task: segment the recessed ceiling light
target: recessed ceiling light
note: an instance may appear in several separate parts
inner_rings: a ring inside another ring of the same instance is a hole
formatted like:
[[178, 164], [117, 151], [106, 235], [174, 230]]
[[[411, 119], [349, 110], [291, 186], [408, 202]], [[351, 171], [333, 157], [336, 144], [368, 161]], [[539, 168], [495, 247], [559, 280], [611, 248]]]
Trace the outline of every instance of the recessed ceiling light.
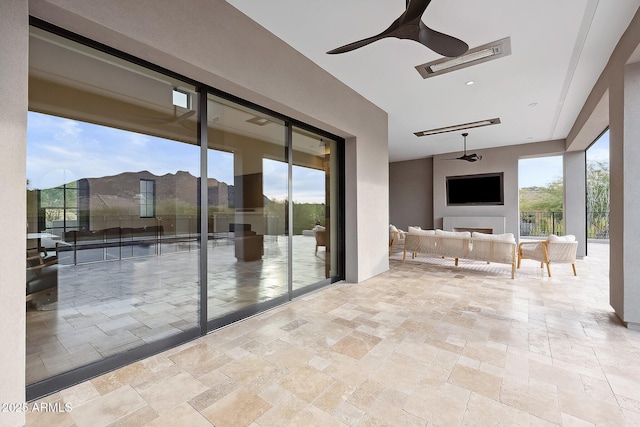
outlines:
[[533, 103], [528, 104], [528, 107], [532, 107], [532, 108], [537, 106], [539, 104], [535, 102]]
[[475, 82], [471, 80], [469, 82], [468, 80], [465, 84], [468, 86], [470, 86], [474, 84]]

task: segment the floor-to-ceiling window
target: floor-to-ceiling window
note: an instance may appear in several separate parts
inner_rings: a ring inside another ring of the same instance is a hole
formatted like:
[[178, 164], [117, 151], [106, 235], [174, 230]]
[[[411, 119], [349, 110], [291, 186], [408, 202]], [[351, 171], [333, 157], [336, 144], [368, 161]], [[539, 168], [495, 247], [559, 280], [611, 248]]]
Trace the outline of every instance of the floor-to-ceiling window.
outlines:
[[31, 33], [26, 193], [27, 283], [27, 397], [32, 398], [200, 335], [206, 331], [286, 301], [299, 294], [340, 279], [343, 274], [342, 180], [339, 166], [342, 147], [335, 137], [218, 93], [214, 89], [134, 60], [105, 48], [98, 49], [33, 26]]
[[544, 157], [520, 159], [518, 164], [519, 176], [519, 189], [520, 237], [531, 237], [536, 238], [545, 237], [551, 234], [564, 234], [563, 213], [563, 196], [564, 192], [563, 171], [563, 161], [562, 156], [548, 156]]
[[588, 243], [603, 242], [607, 243], [609, 238], [610, 185], [609, 176], [609, 129], [606, 129], [594, 142], [586, 151], [586, 187], [587, 191], [586, 198], [587, 205], [586, 209], [587, 217], [587, 233]]
[[293, 252], [293, 288], [297, 290], [335, 276], [337, 269], [337, 234], [332, 219], [337, 218], [338, 198], [336, 175], [330, 172], [337, 168], [336, 142], [328, 138], [294, 127], [292, 134], [293, 162], [292, 168]]
[[31, 34], [27, 160], [27, 353], [27, 384], [33, 383], [198, 327], [199, 293], [198, 258], [188, 251], [197, 246], [199, 154], [196, 127], [196, 91], [193, 85], [152, 71], [33, 27]]
[[286, 196], [288, 187], [286, 137], [286, 127], [282, 120], [225, 100], [210, 94], [207, 101], [208, 174], [208, 222], [209, 234], [208, 257], [208, 318], [214, 321], [213, 326], [226, 323], [232, 313], [254, 312], [262, 305], [276, 299], [286, 298], [288, 294], [288, 245], [286, 229]]

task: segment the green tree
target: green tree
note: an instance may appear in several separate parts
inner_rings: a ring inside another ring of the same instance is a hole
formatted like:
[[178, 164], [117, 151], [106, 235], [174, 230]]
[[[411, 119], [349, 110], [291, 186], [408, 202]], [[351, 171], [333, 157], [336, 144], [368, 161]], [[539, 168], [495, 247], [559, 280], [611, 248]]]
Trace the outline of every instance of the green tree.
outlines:
[[563, 212], [563, 182], [561, 178], [557, 178], [544, 187], [529, 187], [520, 189], [519, 195], [521, 212]]
[[589, 161], [587, 165], [587, 227], [588, 237], [593, 238], [608, 238], [609, 226], [610, 192], [609, 169], [608, 163], [600, 161]]
[[294, 203], [293, 210], [293, 228], [294, 226], [293, 234], [296, 235], [302, 234], [302, 230], [307, 230], [311, 229], [316, 225], [325, 225], [325, 204], [309, 203]]
[[587, 165], [587, 212], [609, 212], [610, 191], [609, 170], [609, 166], [607, 163], [600, 161], [590, 161]]

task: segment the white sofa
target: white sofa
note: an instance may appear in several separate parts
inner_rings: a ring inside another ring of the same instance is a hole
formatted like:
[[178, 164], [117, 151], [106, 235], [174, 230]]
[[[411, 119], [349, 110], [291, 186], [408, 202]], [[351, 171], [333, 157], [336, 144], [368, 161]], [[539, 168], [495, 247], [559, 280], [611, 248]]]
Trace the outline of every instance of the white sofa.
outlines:
[[407, 252], [411, 253], [413, 258], [419, 253], [454, 258], [457, 267], [459, 258], [475, 260], [510, 264], [512, 268], [511, 278], [515, 278], [516, 264], [516, 242], [513, 234], [509, 233], [496, 235], [473, 232], [452, 232], [440, 230], [422, 230], [417, 227], [410, 227], [405, 235], [405, 241], [403, 257], [405, 263]]

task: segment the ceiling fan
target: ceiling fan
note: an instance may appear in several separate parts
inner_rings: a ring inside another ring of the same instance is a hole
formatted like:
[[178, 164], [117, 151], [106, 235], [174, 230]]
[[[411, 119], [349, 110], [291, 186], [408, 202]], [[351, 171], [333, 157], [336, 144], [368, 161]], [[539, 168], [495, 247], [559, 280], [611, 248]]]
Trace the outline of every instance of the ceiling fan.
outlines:
[[467, 154], [466, 147], [466, 138], [468, 135], [468, 133], [462, 133], [462, 135], [464, 139], [464, 148], [463, 155], [459, 157], [455, 158], [447, 159], [448, 160], [464, 160], [470, 162], [474, 162], [478, 161], [482, 159], [482, 156], [477, 154], [478, 153]]
[[391, 37], [413, 40], [419, 42], [437, 53], [446, 57], [457, 57], [465, 53], [469, 47], [465, 42], [449, 35], [438, 32], [428, 27], [421, 20], [422, 16], [432, 0], [407, 0], [405, 12], [391, 24], [391, 26], [379, 34], [359, 41], [354, 42], [327, 52], [329, 54], [336, 54], [348, 52], [359, 48], [384, 38]]

